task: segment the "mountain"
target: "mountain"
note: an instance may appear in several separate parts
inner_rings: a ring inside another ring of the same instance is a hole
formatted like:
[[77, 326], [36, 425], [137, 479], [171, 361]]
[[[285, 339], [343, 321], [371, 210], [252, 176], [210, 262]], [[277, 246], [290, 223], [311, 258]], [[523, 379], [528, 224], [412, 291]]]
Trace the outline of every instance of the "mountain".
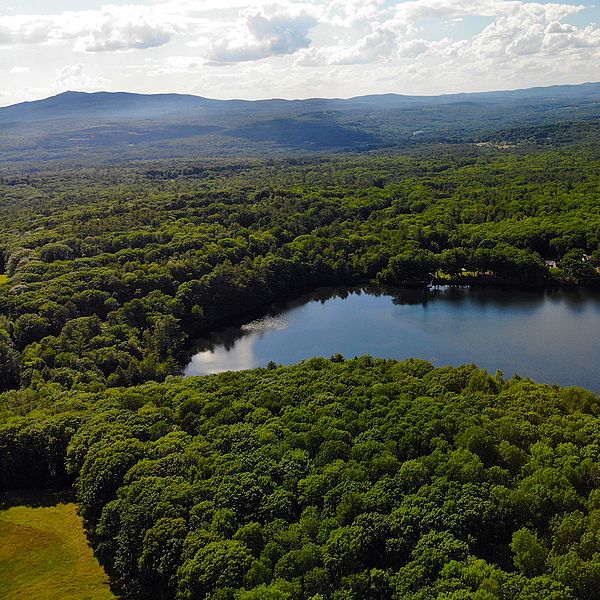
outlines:
[[181, 111], [187, 111], [207, 105], [211, 101], [196, 96], [173, 94], [146, 95], [121, 92], [114, 93], [106, 92], [89, 93], [68, 91], [42, 100], [20, 103], [0, 109], [0, 123], [4, 124], [67, 119], [91, 118], [132, 119], [143, 118], [158, 118]]
[[552, 126], [584, 123], [595, 130], [600, 118], [600, 83], [580, 84], [495, 92], [467, 93], [436, 96], [409, 96], [393, 94], [371, 95], [349, 98], [290, 100], [216, 100], [199, 96], [176, 94], [138, 94], [123, 92], [66, 92], [46, 99], [0, 108], [0, 162], [63, 160], [80, 163], [102, 161], [269, 153], [273, 152], [362, 151], [427, 143], [449, 143], [483, 141], [505, 135], [507, 139], [534, 139], [543, 128], [545, 140], [552, 139]]

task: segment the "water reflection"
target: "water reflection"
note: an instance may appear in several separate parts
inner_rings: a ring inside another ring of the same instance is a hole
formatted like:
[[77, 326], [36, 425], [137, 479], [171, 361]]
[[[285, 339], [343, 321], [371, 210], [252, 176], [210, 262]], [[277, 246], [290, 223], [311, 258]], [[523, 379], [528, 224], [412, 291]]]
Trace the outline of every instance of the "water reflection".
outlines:
[[231, 370], [241, 370], [254, 368], [256, 365], [253, 348], [255, 341], [254, 336], [240, 337], [236, 338], [237, 343], [233, 342], [225, 343], [218, 345], [211, 343], [207, 348], [195, 354], [186, 368], [185, 373], [187, 375], [216, 373]]
[[449, 364], [456, 365], [474, 362], [493, 372], [498, 368], [508, 375], [517, 373], [542, 381], [567, 385], [579, 385], [600, 391], [600, 296], [583, 290], [521, 291], [507, 289], [439, 287], [428, 290], [391, 288], [375, 286], [360, 286], [347, 288], [323, 288], [285, 304], [273, 306], [268, 313], [255, 320], [219, 330], [197, 343], [196, 353], [184, 371], [187, 376], [265, 366], [269, 361], [287, 365], [314, 356], [330, 356], [338, 352], [347, 357], [369, 354], [389, 358], [421, 357], [438, 365]]

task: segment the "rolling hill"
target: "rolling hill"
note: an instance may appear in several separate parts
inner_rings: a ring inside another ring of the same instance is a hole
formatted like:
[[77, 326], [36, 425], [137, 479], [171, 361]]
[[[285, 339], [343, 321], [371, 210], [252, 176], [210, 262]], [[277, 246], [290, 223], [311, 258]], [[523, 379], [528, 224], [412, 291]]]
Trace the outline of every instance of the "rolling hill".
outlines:
[[217, 100], [198, 96], [175, 94], [146, 95], [121, 92], [66, 92], [46, 99], [0, 108], [0, 141], [3, 147], [0, 159], [2, 163], [57, 160], [76, 162], [128, 160], [260, 154], [272, 152], [313, 152], [348, 151], [357, 152], [427, 143], [478, 142], [505, 137], [511, 140], [536, 139], [536, 132], [545, 127], [544, 140], [552, 139], [553, 127], [585, 123], [585, 132], [596, 128], [600, 117], [600, 82], [570, 86], [557, 86], [519, 90], [435, 96], [371, 95], [346, 99], [266, 100]]

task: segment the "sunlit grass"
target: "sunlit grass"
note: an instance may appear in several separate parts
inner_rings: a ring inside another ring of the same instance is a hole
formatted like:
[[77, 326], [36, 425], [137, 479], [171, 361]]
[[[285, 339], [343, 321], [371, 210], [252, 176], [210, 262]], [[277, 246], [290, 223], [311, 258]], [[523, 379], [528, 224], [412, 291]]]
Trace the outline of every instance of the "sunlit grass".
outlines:
[[4, 600], [115, 600], [114, 596], [110, 590], [107, 576], [95, 558], [84, 534], [81, 518], [77, 514], [75, 504], [59, 504], [55, 506], [34, 508], [23, 506], [13, 507], [0, 512], [0, 597]]

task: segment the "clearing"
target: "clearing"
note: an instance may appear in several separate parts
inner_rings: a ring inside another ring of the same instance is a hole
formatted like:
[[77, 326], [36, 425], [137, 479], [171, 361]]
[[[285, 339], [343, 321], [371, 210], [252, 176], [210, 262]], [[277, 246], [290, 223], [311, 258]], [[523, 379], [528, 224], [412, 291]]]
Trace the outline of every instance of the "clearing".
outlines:
[[110, 590], [108, 577], [94, 556], [85, 535], [81, 519], [77, 513], [75, 504], [68, 503], [47, 507], [16, 506], [0, 511], [0, 600], [29, 600], [36, 598], [47, 600], [115, 600], [116, 596]]

